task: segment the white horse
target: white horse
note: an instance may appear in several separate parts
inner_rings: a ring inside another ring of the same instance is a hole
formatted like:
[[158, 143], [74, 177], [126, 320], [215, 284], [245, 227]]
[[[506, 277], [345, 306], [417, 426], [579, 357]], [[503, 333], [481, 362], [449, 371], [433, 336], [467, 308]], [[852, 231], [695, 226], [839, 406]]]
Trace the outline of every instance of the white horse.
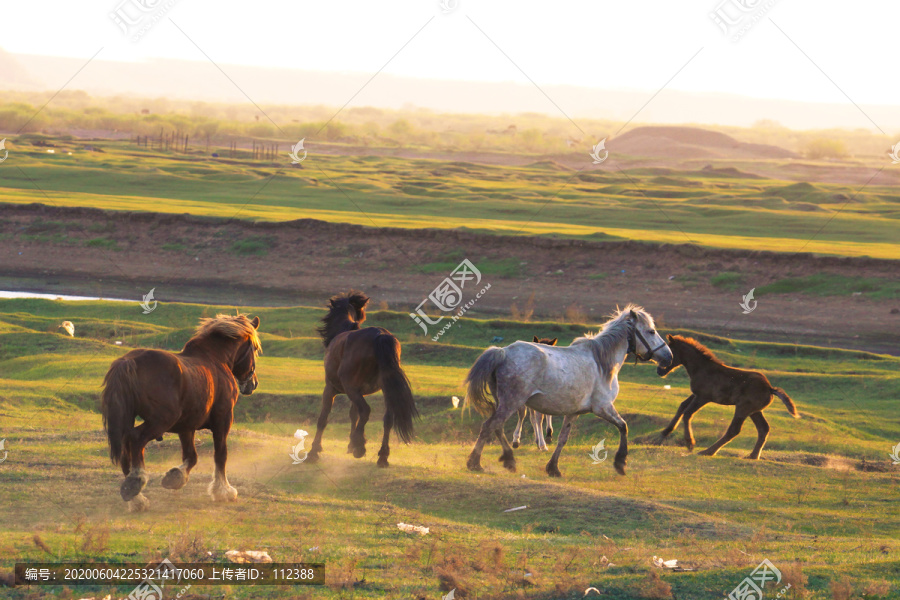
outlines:
[[490, 347], [482, 354], [470, 370], [465, 381], [467, 385], [466, 403], [474, 406], [481, 414], [489, 417], [484, 423], [467, 463], [469, 470], [482, 471], [480, 461], [484, 443], [495, 434], [504, 449], [500, 459], [506, 469], [516, 471], [513, 451], [503, 431], [505, 421], [524, 405], [540, 413], [565, 416], [556, 448], [545, 469], [550, 476], [560, 476], [558, 458], [568, 438], [572, 424], [579, 415], [590, 412], [616, 426], [620, 433], [620, 443], [615, 456], [614, 467], [619, 474], [624, 475], [627, 453], [627, 425], [615, 409], [614, 402], [619, 390], [617, 376], [629, 353], [642, 361], [654, 360], [659, 366], [668, 366], [673, 359], [672, 353], [661, 336], [656, 332], [652, 317], [640, 307], [630, 304], [605, 323], [599, 333], [578, 338], [569, 347], [553, 347], [527, 342], [516, 342], [504, 348]]
[[[528, 407], [524, 406], [518, 410], [518, 421], [513, 433], [513, 437], [512, 446], [514, 449], [519, 447], [524, 424], [526, 419], [530, 420], [535, 436], [535, 441], [540, 451], [545, 451], [549, 450], [546, 442], [552, 442], [552, 435], [553, 431], [552, 422], [552, 416], [539, 413]], [[544, 432], [544, 421], [547, 421], [546, 438]]]

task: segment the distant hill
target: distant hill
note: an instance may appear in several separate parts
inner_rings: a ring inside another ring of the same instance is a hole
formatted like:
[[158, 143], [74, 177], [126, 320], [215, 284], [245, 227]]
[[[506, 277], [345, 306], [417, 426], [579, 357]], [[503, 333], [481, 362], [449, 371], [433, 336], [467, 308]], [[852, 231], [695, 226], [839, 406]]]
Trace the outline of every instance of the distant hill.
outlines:
[[647, 126], [636, 128], [610, 140], [607, 145], [610, 152], [633, 156], [666, 157], [678, 159], [693, 158], [776, 158], [796, 158], [796, 154], [786, 149], [771, 145], [747, 143], [739, 141], [726, 134], [694, 127], [674, 126]]

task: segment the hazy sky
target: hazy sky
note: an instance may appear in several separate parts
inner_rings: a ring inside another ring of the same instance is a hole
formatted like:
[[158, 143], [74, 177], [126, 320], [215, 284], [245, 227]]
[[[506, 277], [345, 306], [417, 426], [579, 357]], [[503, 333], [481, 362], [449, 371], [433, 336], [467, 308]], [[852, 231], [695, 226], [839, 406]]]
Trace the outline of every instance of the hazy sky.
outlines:
[[[673, 90], [716, 92], [806, 101], [869, 104], [899, 104], [896, 62], [900, 2], [889, 0], [857, 2], [778, 0], [726, 0], [720, 14], [736, 19], [740, 2], [768, 10], [738, 42], [729, 41], [709, 16], [722, 0], [515, 1], [461, 0], [452, 12], [442, 15], [438, 0], [366, 2], [143, 0], [43, 0], [3, 2], [0, 12], [0, 47], [10, 52], [89, 58], [102, 49], [97, 59], [130, 61], [161, 57], [250, 65], [376, 74], [387, 62], [384, 73], [423, 78], [529, 82], [654, 91], [666, 84]], [[135, 17], [139, 3], [173, 6], [138, 42], [129, 42], [109, 16], [113, 11]]]

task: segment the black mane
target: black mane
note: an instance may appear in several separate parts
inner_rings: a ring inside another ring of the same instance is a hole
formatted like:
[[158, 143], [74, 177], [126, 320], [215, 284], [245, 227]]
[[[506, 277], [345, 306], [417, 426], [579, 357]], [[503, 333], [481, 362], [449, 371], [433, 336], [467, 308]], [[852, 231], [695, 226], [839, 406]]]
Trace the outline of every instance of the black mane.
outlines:
[[358, 330], [366, 318], [365, 309], [369, 299], [363, 292], [352, 290], [351, 291], [333, 296], [329, 300], [329, 311], [322, 320], [322, 325], [317, 330], [326, 348], [337, 335], [347, 331]]

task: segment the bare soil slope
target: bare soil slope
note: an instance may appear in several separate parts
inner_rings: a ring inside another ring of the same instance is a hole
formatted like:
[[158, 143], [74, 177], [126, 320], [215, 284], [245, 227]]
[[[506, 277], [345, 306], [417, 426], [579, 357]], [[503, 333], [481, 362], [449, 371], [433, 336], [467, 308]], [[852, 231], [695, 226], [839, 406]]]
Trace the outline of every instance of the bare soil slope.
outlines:
[[[893, 261], [745, 251], [712, 250], [690, 246], [493, 236], [460, 231], [371, 228], [305, 219], [289, 222], [261, 223], [170, 214], [117, 212], [38, 205], [0, 205], [0, 288], [64, 293], [87, 293], [138, 299], [155, 286], [157, 299], [267, 305], [322, 304], [329, 295], [353, 287], [368, 291], [376, 306], [385, 301], [391, 309], [407, 310], [420, 303], [464, 256], [481, 266], [492, 287], [470, 312], [474, 316], [509, 315], [513, 302], [521, 308], [534, 291], [535, 317], [585, 318], [594, 324], [618, 304], [634, 301], [645, 306], [665, 325], [687, 327], [718, 334], [772, 340], [819, 343], [899, 354], [900, 314], [890, 313], [895, 306], [860, 295], [823, 297], [800, 294], [768, 295], [760, 298], [757, 310], [744, 316], [738, 304], [746, 291], [784, 278], [819, 273], [888, 278], [897, 276]], [[745, 282], [740, 289], [722, 290], [709, 281], [723, 270], [743, 274]]]

